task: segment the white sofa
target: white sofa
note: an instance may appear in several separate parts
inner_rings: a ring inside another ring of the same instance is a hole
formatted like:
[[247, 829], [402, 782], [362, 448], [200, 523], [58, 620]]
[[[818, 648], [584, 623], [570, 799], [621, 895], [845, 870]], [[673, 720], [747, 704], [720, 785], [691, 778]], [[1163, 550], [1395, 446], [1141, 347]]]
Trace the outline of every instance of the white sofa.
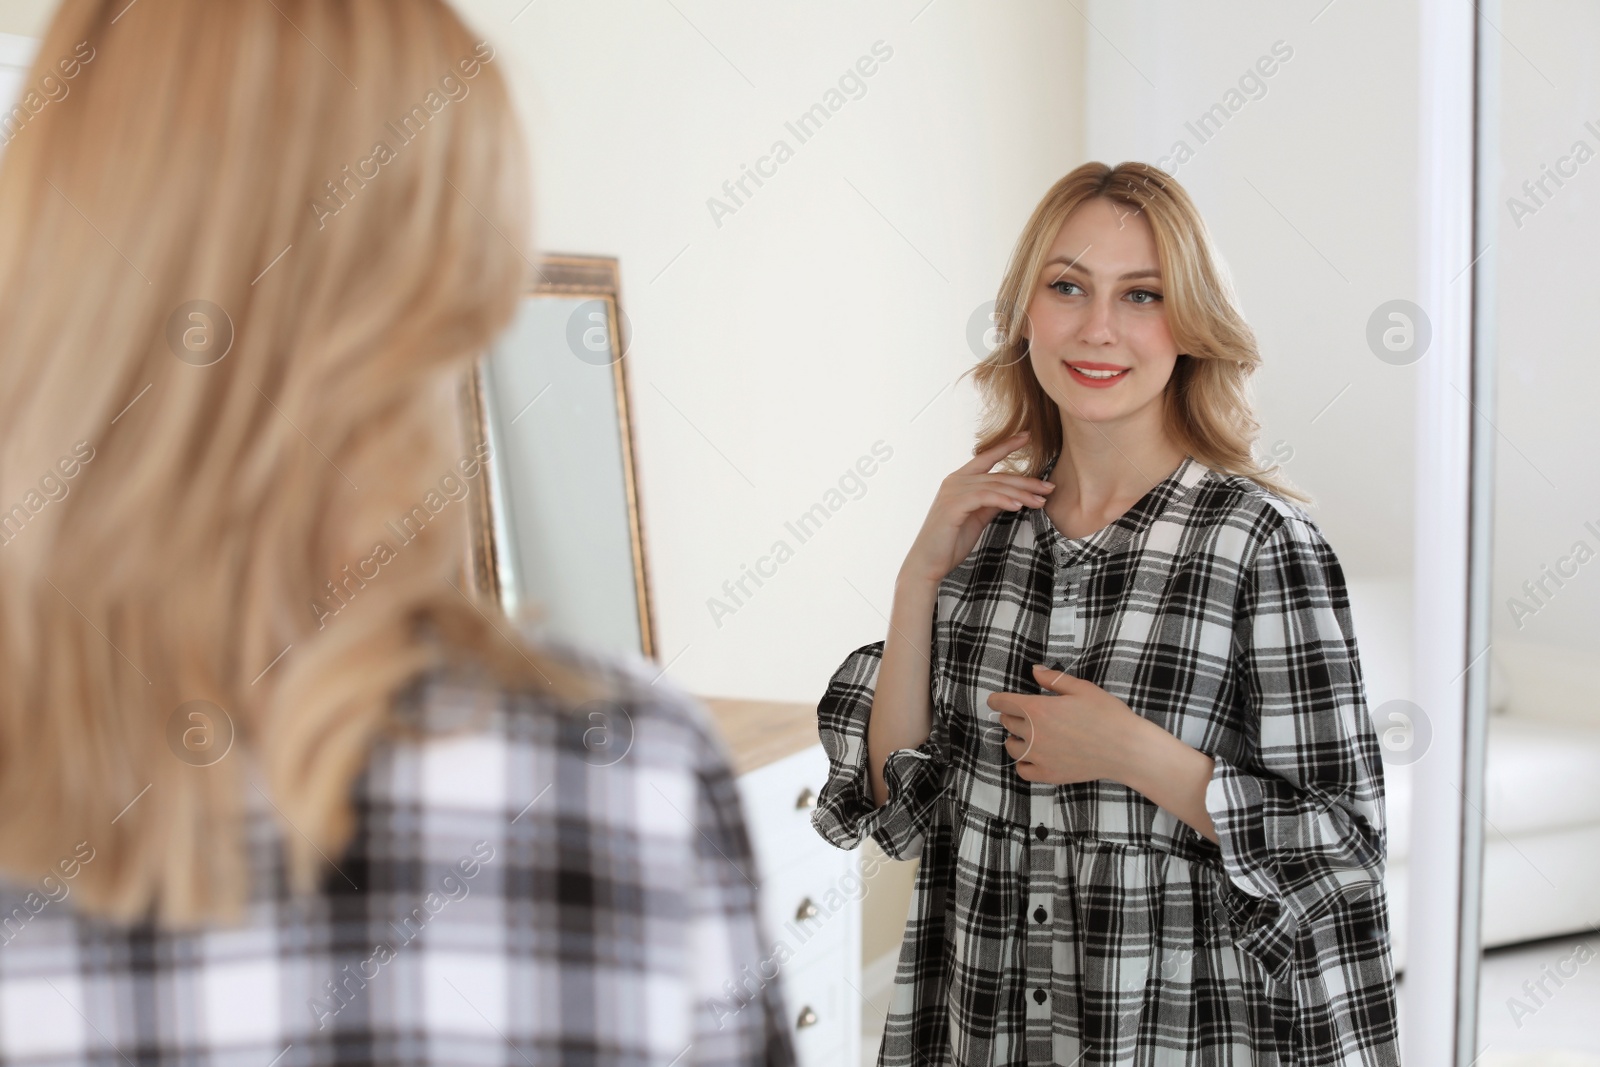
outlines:
[[[1485, 849], [1481, 937], [1486, 948], [1557, 935], [1591, 931], [1600, 920], [1600, 663], [1579, 653], [1515, 638], [1499, 637], [1490, 652], [1490, 715], [1486, 744]], [[1404, 587], [1351, 583], [1350, 594], [1371, 707], [1375, 717], [1386, 700], [1409, 696], [1409, 610]], [[1392, 762], [1385, 765], [1389, 858], [1386, 876], [1395, 966], [1404, 967], [1410, 866], [1412, 767]], [[1379, 720], [1380, 733], [1392, 724]]]

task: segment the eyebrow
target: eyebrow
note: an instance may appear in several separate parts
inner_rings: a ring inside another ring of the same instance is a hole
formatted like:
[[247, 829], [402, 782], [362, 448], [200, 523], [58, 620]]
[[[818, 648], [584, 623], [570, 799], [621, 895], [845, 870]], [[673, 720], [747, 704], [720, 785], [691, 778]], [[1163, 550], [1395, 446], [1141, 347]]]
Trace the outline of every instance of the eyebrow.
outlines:
[[[1055, 257], [1047, 262], [1044, 266], [1060, 265], [1065, 269], [1077, 270], [1092, 277], [1094, 273], [1091, 269], [1080, 264], [1077, 259], [1069, 260], [1064, 257]], [[1121, 274], [1116, 280], [1129, 280], [1143, 278], [1160, 278], [1160, 270], [1152, 269], [1142, 269]]]

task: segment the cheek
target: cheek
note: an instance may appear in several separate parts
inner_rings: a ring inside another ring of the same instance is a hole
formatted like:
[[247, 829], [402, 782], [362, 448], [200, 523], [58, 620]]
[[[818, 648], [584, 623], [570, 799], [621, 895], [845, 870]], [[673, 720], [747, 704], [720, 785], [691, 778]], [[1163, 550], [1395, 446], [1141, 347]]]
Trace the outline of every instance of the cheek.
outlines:
[[1176, 357], [1176, 346], [1167, 317], [1162, 310], [1139, 309], [1124, 318], [1124, 328], [1128, 336], [1137, 338], [1141, 349], [1151, 356], [1156, 356], [1164, 352]]
[[1037, 347], [1050, 348], [1059, 347], [1064, 340], [1070, 338], [1076, 330], [1076, 313], [1058, 297], [1052, 298], [1053, 294], [1042, 293], [1035, 296], [1026, 309], [1027, 320], [1026, 327]]
[[1125, 329], [1124, 336], [1132, 353], [1137, 357], [1140, 366], [1151, 372], [1146, 376], [1166, 381], [1175, 365], [1178, 353], [1170, 328], [1164, 317], [1149, 316], [1141, 320], [1129, 323]]
[[1153, 390], [1158, 391], [1165, 388], [1170, 381], [1176, 364], [1176, 355], [1170, 355], [1163, 358], [1151, 358], [1144, 363], [1144, 372], [1142, 376], [1146, 380], [1145, 384]]
[[1065, 372], [1054, 355], [1042, 355], [1039, 344], [1034, 344], [1030, 349], [1028, 357], [1035, 378], [1047, 397], [1058, 406], [1065, 403], [1067, 388], [1065, 381]]
[[1138, 397], [1137, 403], [1155, 403], [1167, 389], [1171, 379], [1173, 362], [1150, 361], [1143, 364], [1141, 376], [1140, 389], [1134, 395]]

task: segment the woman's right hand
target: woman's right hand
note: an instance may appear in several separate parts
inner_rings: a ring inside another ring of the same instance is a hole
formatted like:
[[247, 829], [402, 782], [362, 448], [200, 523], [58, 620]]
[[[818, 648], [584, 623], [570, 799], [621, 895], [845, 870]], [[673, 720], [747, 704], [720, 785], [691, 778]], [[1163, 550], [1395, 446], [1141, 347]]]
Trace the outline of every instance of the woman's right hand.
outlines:
[[1002, 510], [1017, 510], [1024, 506], [1041, 507], [1054, 487], [1052, 483], [1022, 475], [992, 472], [993, 466], [1022, 446], [1029, 433], [1024, 430], [982, 452], [946, 477], [902, 566], [899, 579], [936, 585], [968, 556], [985, 526]]

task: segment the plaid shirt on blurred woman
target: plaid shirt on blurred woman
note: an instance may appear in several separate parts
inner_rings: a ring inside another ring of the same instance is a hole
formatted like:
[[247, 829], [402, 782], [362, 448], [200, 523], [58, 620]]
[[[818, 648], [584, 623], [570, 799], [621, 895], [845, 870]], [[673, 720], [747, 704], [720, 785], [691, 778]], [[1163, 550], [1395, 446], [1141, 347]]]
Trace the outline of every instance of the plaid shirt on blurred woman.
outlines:
[[252, 854], [261, 874], [246, 924], [181, 935], [87, 919], [72, 909], [69, 878], [93, 860], [93, 842], [65, 851], [60, 878], [0, 888], [0, 1064], [198, 1064], [293, 1067], [328, 1064], [637, 1065], [789, 1065], [793, 1058], [778, 982], [760, 979], [756, 872], [726, 752], [698, 705], [666, 684], [651, 685], [640, 667], [546, 642], [549, 648], [622, 682], [625, 698], [557, 713], [531, 694], [508, 692], [469, 669], [438, 670], [407, 689], [395, 711], [423, 733], [380, 742], [355, 789], [358, 832], [315, 898], [287, 894], [275, 826], [265, 795], [253, 787]]

